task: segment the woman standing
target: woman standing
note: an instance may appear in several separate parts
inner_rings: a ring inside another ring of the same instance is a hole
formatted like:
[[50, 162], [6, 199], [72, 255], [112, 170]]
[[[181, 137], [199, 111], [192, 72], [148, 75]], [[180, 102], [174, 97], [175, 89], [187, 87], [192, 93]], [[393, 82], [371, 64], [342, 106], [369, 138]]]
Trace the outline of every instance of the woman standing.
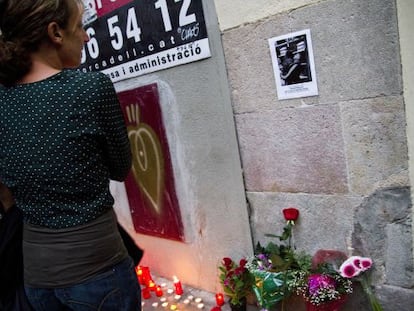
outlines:
[[109, 179], [123, 181], [130, 169], [131, 161], [130, 148], [121, 110], [111, 81], [103, 73], [82, 73], [73, 69], [80, 65], [82, 47], [89, 39], [82, 25], [83, 4], [81, 0], [0, 0], [0, 100], [0, 179], [11, 191], [18, 207], [23, 211], [24, 219], [23, 240], [24, 274], [25, 289], [30, 302], [35, 310], [93, 310], [124, 311], [141, 310], [140, 289], [134, 271], [134, 265], [127, 252], [117, 229], [117, 221], [112, 207], [113, 199], [109, 191]]

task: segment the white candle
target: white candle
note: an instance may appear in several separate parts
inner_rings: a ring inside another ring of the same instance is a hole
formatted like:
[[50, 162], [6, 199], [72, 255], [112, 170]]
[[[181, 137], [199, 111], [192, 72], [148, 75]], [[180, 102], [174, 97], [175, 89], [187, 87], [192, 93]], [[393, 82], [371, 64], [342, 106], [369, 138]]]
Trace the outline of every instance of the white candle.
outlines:
[[196, 297], [195, 302], [198, 303], [202, 302], [202, 298], [197, 298]]
[[204, 308], [204, 304], [203, 303], [199, 303], [198, 305], [197, 303], [197, 308], [202, 309]]

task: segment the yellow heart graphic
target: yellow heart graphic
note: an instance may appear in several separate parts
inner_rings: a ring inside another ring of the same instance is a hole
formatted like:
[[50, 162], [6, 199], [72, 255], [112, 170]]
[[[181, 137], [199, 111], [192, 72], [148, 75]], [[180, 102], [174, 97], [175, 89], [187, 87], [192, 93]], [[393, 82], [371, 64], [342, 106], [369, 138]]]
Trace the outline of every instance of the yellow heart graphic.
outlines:
[[126, 107], [127, 115], [130, 122], [135, 124], [127, 126], [128, 136], [130, 141], [132, 154], [132, 170], [135, 181], [141, 190], [145, 195], [156, 213], [160, 214], [162, 210], [164, 185], [164, 173], [165, 175], [163, 154], [160, 142], [154, 130], [147, 124], [139, 122], [139, 105], [131, 105]]

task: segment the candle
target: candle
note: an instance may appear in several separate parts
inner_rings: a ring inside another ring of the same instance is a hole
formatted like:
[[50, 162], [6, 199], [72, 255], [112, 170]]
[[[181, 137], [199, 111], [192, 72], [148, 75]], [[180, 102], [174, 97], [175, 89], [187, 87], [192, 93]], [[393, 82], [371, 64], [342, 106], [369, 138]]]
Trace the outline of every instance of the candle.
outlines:
[[179, 300], [181, 297], [181, 295], [176, 295], [173, 297], [177, 300]]
[[139, 283], [140, 284], [142, 285], [145, 284], [143, 278], [143, 273], [142, 268], [141, 266], [137, 266], [135, 269], [136, 273]]
[[152, 278], [150, 272], [149, 267], [143, 267], [145, 266], [141, 267], [142, 273], [142, 278], [143, 284], [147, 285], [150, 280], [152, 280]]
[[189, 304], [190, 302], [190, 300], [188, 299], [186, 299], [182, 302], [185, 304]]
[[162, 302], [164, 302], [168, 299], [165, 297], [164, 297], [160, 298], [161, 303]]
[[170, 308], [170, 310], [176, 310], [177, 308], [177, 306], [175, 305], [171, 305]]
[[149, 280], [147, 284], [149, 285], [147, 285], [150, 290], [154, 291], [156, 290], [156, 286], [153, 280]]
[[148, 299], [152, 297], [151, 296], [150, 289], [148, 288], [143, 288], [142, 291], [142, 295], [144, 299]]
[[169, 294], [172, 294], [174, 290], [170, 288], [167, 290], [168, 295]]
[[197, 308], [199, 309], [203, 309], [204, 308], [204, 304], [203, 303], [199, 303], [198, 305], [197, 303]]
[[163, 292], [161, 286], [156, 286], [155, 292], [157, 297], [159, 297], [163, 296]]
[[198, 303], [202, 302], [202, 298], [197, 298], [196, 297], [195, 302]]
[[168, 306], [168, 302], [163, 302], [162, 305], [162, 307], [166, 308]]
[[215, 297], [216, 299], [216, 303], [218, 306], [222, 306], [224, 303], [224, 295], [221, 293], [216, 293]]
[[173, 277], [174, 281], [175, 293], [178, 295], [182, 295], [183, 293], [183, 291], [181, 283], [179, 279], [175, 276]]
[[151, 305], [155, 308], [158, 307], [158, 302], [155, 302]]

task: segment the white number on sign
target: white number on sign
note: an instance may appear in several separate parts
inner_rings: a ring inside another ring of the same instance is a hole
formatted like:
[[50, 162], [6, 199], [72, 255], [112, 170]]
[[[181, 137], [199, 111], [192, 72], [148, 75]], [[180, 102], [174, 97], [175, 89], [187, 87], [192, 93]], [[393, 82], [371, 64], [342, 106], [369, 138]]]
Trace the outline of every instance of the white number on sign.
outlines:
[[118, 21], [118, 15], [113, 15], [115, 16], [110, 17], [107, 21], [109, 33], [111, 38], [115, 36], [115, 38], [111, 40], [112, 47], [116, 50], [120, 50], [121, 49], [123, 45], [123, 41], [122, 32], [119, 26], [115, 25]]
[[89, 38], [89, 40], [86, 44], [86, 48], [88, 53], [91, 58], [96, 59], [99, 55], [99, 47], [98, 42], [94, 36], [96, 34], [94, 29], [91, 27], [86, 29], [86, 32]]
[[[195, 22], [196, 20], [195, 14], [187, 15], [189, 6], [190, 6], [191, 2], [191, 0], [183, 0], [183, 1], [183, 4], [180, 10], [179, 19], [179, 26], [181, 26], [181, 27]], [[182, 1], [182, 0], [175, 0], [175, 2], [179, 2]]]
[[141, 29], [138, 25], [135, 9], [131, 7], [128, 11], [126, 29], [126, 35], [128, 39], [133, 38], [134, 38], [135, 42], [140, 42], [141, 40]]
[[166, 2], [166, 0], [157, 0], [159, 1], [155, 2], [155, 8], [160, 9], [161, 9], [162, 19], [164, 24], [164, 28], [166, 32], [171, 31], [172, 29], [171, 21], [170, 18], [167, 5]]
[[[189, 15], [188, 14], [188, 10], [192, 0], [173, 0], [177, 3], [183, 1], [183, 3], [180, 9], [179, 18], [179, 26], [181, 27], [195, 22], [196, 21], [196, 17], [194, 13]], [[154, 3], [156, 9], [160, 9], [164, 26], [165, 31], [167, 32], [172, 30], [172, 26], [170, 17], [166, 0], [159, 0]]]

